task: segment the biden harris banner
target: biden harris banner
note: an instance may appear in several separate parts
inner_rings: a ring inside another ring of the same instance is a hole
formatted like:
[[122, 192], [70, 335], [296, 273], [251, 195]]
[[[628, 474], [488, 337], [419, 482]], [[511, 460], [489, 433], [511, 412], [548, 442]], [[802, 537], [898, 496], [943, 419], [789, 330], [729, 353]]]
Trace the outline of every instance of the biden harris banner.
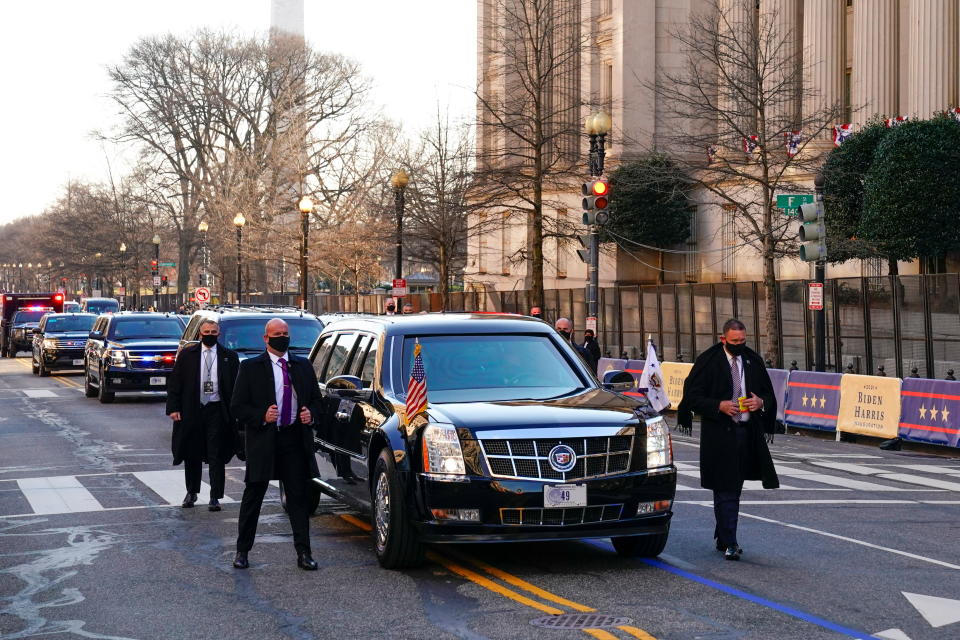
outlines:
[[912, 378], [904, 379], [901, 389], [901, 407], [899, 427], [899, 435], [905, 439], [955, 447], [960, 446], [960, 382]]
[[784, 411], [784, 422], [789, 426], [834, 431], [836, 427], [840, 404], [840, 388], [842, 374], [817, 372], [793, 371], [789, 374]]
[[839, 431], [883, 438], [893, 438], [897, 436], [901, 411], [900, 378], [893, 378], [851, 374], [843, 374], [840, 384], [841, 397], [837, 425]]
[[683, 392], [683, 385], [693, 366], [693, 363], [662, 362], [661, 369], [664, 381], [664, 387], [670, 402], [670, 410], [676, 410], [682, 398]]

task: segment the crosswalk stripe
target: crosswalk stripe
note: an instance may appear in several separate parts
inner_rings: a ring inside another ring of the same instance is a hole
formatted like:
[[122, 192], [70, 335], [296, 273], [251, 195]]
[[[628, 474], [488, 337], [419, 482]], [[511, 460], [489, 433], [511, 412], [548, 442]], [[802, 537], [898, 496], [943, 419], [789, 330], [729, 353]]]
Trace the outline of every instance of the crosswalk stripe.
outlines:
[[17, 484], [33, 510], [34, 514], [49, 514], [96, 511], [104, 509], [94, 496], [73, 476], [57, 476], [53, 477], [27, 478], [17, 480]]
[[911, 464], [901, 465], [886, 465], [884, 466], [902, 468], [917, 471], [934, 474], [960, 475], [960, 468], [941, 467], [934, 465]]
[[781, 476], [792, 477], [828, 485], [846, 488], [868, 491], [890, 492], [913, 491], [913, 489], [887, 486], [880, 484], [814, 472], [780, 467], [776, 472]]
[[[164, 470], [157, 471], [133, 472], [134, 476], [163, 499], [167, 503], [172, 505], [181, 503], [186, 492], [184, 482], [184, 472], [180, 470]], [[198, 502], [205, 503], [209, 501], [210, 485], [202, 481], [198, 497]], [[222, 503], [230, 503], [236, 501], [225, 495], [221, 500]]]
[[884, 473], [879, 476], [885, 479], [908, 483], [915, 484], [934, 489], [942, 489], [952, 491], [960, 491], [960, 483], [947, 481], [934, 478], [925, 478], [911, 474], [893, 473]]

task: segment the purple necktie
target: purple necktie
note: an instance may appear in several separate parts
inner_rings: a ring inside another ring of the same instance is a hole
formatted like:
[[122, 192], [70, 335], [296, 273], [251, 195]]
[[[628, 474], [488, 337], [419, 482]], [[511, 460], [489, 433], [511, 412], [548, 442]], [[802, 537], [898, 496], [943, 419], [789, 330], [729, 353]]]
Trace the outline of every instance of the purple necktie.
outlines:
[[287, 426], [293, 424], [292, 392], [292, 388], [288, 371], [288, 363], [283, 357], [278, 360], [283, 373], [282, 383], [283, 383], [282, 403], [279, 426]]

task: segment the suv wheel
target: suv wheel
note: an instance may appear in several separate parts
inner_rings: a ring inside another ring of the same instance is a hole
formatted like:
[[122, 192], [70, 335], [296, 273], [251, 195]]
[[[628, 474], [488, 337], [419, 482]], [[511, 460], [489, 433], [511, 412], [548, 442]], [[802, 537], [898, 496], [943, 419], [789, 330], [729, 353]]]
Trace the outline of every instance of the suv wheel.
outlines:
[[376, 553], [381, 566], [388, 569], [399, 569], [417, 566], [423, 562], [425, 551], [409, 519], [405, 502], [396, 474], [395, 466], [390, 450], [385, 448], [380, 454], [376, 462], [372, 487], [373, 531]]
[[42, 353], [38, 364], [36, 365], [37, 373], [40, 377], [46, 377], [50, 375], [50, 370], [46, 368], [44, 360]]
[[658, 556], [664, 549], [668, 540], [669, 530], [659, 534], [622, 537], [614, 537], [610, 539], [618, 554], [625, 557], [639, 557], [652, 558]]
[[89, 369], [85, 366], [84, 373], [84, 391], [85, 397], [90, 398], [94, 398], [97, 394], [97, 390], [92, 384], [90, 377]]
[[100, 370], [98, 385], [98, 398], [101, 403], [113, 403], [116, 394], [107, 390], [107, 383], [105, 371]]
[[40, 370], [40, 368], [38, 365], [36, 358], [32, 354], [31, 361], [31, 366], [32, 372], [34, 375], [38, 375]]

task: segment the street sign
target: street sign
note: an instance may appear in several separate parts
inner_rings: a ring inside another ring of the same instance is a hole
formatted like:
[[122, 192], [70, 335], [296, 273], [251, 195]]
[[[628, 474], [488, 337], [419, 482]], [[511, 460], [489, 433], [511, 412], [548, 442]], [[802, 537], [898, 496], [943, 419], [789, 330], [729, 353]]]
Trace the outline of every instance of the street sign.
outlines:
[[160, 287], [161, 285], [161, 278], [159, 275], [155, 275], [154, 277], [153, 275], [153, 286], [156, 287]]
[[595, 336], [597, 333], [597, 317], [586, 317], [586, 324], [585, 329], [593, 331]]
[[202, 304], [209, 302], [210, 298], [210, 292], [209, 288], [205, 287], [198, 287], [195, 291], [194, 295], [197, 302]]
[[776, 203], [777, 207], [785, 211], [786, 215], [796, 216], [800, 205], [814, 202], [814, 194], [778, 194], [776, 197]]
[[118, 295], [122, 296], [126, 295], [126, 288], [122, 286], [117, 289], [117, 291]]
[[160, 262], [159, 261], [158, 266], [163, 267], [174, 267], [176, 266], [176, 262]]
[[398, 298], [400, 297], [404, 297], [408, 295], [408, 289], [406, 280], [403, 278], [395, 278], [392, 282], [392, 288], [391, 295]]
[[823, 283], [816, 282], [808, 283], [808, 309], [818, 311], [823, 310], [824, 306], [823, 301]]

